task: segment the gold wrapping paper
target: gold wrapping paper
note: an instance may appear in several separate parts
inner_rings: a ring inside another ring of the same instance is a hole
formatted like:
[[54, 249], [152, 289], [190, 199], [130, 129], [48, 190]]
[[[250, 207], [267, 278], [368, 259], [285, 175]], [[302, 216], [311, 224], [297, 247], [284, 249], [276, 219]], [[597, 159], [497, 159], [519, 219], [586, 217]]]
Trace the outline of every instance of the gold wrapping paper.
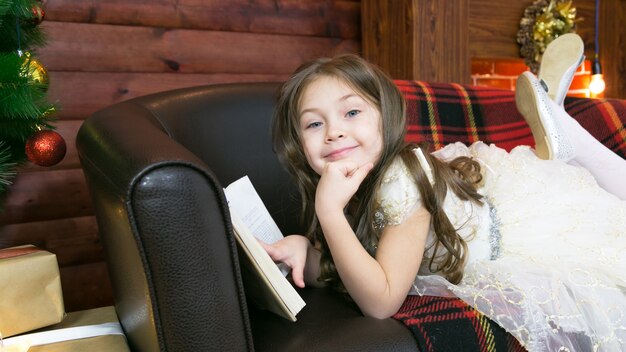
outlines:
[[[88, 338], [60, 342], [44, 345], [30, 347], [27, 352], [106, 352], [112, 351], [119, 352], [130, 352], [125, 336], [121, 335], [104, 335]], [[37, 331], [49, 331], [58, 329], [94, 325], [118, 321], [114, 306], [105, 307], [76, 312], [68, 313], [65, 319], [61, 323]]]
[[55, 255], [48, 252], [27, 244], [27, 246], [14, 247], [0, 250], [0, 332], [4, 338], [54, 324], [60, 322], [65, 315], [58, 264]]

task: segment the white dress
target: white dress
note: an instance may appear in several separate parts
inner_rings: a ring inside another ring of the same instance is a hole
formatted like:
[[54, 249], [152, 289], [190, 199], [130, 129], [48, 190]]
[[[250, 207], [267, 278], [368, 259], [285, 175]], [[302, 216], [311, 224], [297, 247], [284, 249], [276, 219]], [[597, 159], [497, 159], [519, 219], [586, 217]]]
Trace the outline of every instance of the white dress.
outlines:
[[[626, 202], [600, 188], [587, 170], [556, 161], [539, 160], [529, 147], [519, 146], [509, 153], [495, 146], [478, 142], [469, 147], [461, 143], [451, 144], [432, 154], [442, 160], [449, 160], [461, 155], [472, 157], [481, 164], [484, 181], [478, 191], [486, 198], [483, 206], [460, 200], [449, 190], [443, 209], [468, 244], [468, 259], [462, 280], [457, 286], [429, 271], [427, 262], [433, 251], [427, 250], [410, 294], [417, 294], [459, 297], [496, 322], [517, 338], [528, 351], [626, 351]], [[399, 224], [417, 207], [421, 206], [418, 192], [403, 163], [398, 159], [389, 170], [378, 193], [379, 207], [384, 224]], [[427, 249], [435, 239], [432, 227], [428, 237]]]

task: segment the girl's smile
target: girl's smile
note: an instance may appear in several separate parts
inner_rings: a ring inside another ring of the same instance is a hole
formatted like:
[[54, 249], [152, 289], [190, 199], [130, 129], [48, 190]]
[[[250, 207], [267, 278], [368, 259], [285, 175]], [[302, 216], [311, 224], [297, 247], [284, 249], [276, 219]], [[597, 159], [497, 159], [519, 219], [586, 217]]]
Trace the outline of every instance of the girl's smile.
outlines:
[[359, 147], [357, 146], [353, 146], [351, 147], [341, 148], [334, 151], [325, 156], [325, 158], [330, 160], [331, 161], [338, 160], [346, 156]]
[[300, 104], [300, 136], [302, 145], [309, 164], [316, 173], [320, 174], [327, 163], [342, 160], [349, 160], [360, 166], [370, 163], [376, 164], [382, 150], [381, 115], [377, 108], [346, 84], [337, 78], [326, 76], [321, 76], [309, 84], [304, 91]]

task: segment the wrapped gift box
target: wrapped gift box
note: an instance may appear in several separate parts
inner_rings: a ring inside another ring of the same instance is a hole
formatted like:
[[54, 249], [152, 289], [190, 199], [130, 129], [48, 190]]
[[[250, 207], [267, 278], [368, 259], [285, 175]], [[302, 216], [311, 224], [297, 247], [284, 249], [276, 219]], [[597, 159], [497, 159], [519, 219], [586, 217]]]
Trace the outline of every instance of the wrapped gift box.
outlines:
[[0, 332], [3, 337], [7, 337], [57, 323], [61, 321], [65, 315], [58, 264], [54, 254], [37, 248], [34, 246], [29, 245], [4, 249], [0, 249]]
[[82, 352], [86, 351], [93, 352], [130, 352], [125, 336], [119, 323], [113, 306], [68, 313], [62, 322], [30, 333], [12, 337], [5, 340], [7, 351], [14, 352]]

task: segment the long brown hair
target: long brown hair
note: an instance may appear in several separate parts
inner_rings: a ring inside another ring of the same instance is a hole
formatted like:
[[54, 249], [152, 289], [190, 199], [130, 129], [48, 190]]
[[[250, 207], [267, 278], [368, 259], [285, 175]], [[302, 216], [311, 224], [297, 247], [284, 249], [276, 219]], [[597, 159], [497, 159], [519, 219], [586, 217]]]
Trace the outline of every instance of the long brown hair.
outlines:
[[[375, 189], [379, 188], [385, 173], [396, 157], [401, 157], [414, 177], [423, 205], [431, 215], [434, 230], [437, 238], [430, 264], [431, 272], [441, 271], [452, 283], [458, 283], [461, 279], [466, 256], [467, 246], [444, 212], [442, 205], [449, 187], [460, 199], [480, 202], [481, 196], [476, 192], [475, 185], [481, 180], [479, 163], [467, 157], [459, 157], [448, 164], [425, 153], [437, 181], [433, 187], [412, 152], [415, 146], [405, 143], [406, 123], [406, 106], [402, 94], [390, 78], [381, 70], [356, 55], [346, 54], [331, 58], [322, 58], [301, 65], [282, 87], [277, 102], [273, 123], [273, 147], [282, 163], [296, 180], [302, 199], [302, 217], [307, 223], [307, 237], [321, 245], [321, 279], [337, 287], [342, 288], [331, 254], [319, 225], [314, 206], [316, 187], [320, 176], [309, 166], [300, 141], [299, 116], [301, 98], [307, 86], [320, 77], [334, 77], [349, 85], [354, 91], [379, 110], [382, 120], [383, 148], [380, 157], [353, 197], [348, 206], [350, 223], [363, 247], [374, 257], [382, 229], [374, 225], [374, 215], [378, 209]], [[441, 245], [448, 251], [440, 256], [435, 255]]]

